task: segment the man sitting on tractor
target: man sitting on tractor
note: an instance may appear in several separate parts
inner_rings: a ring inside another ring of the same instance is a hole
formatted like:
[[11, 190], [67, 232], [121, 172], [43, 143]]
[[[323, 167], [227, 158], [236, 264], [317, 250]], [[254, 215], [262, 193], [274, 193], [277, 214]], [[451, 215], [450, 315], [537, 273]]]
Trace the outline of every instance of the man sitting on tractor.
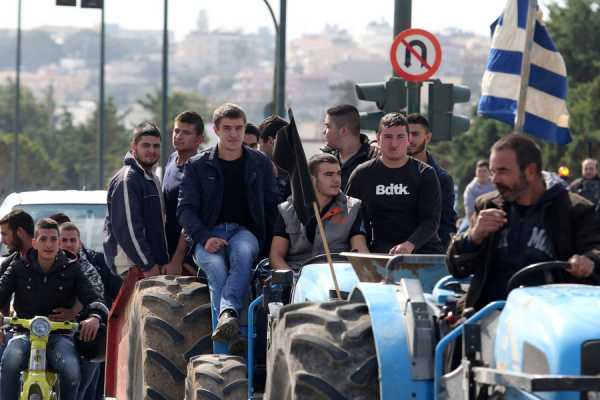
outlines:
[[[333, 253], [354, 250], [361, 252], [368, 252], [366, 226], [361, 209], [361, 201], [345, 195], [341, 190], [341, 170], [340, 163], [336, 157], [330, 154], [325, 153], [312, 156], [308, 163], [308, 167], [318, 203], [326, 235], [330, 249]], [[275, 224], [270, 254], [270, 261], [272, 266], [277, 269], [299, 268], [303, 262], [310, 258], [325, 252], [322, 240], [317, 228], [317, 220], [313, 217], [305, 227], [298, 218], [292, 201], [288, 200], [278, 206], [279, 212], [278, 218]]]
[[271, 161], [262, 153], [243, 145], [245, 126], [247, 121], [245, 112], [237, 105], [227, 103], [217, 108], [213, 114], [214, 129], [218, 138], [217, 145], [192, 158], [184, 167], [184, 174], [180, 189], [177, 213], [180, 224], [193, 243], [194, 255], [199, 266], [206, 273], [214, 312], [220, 317], [212, 336], [214, 340], [232, 343], [239, 338], [239, 315], [250, 286], [252, 267], [258, 255], [267, 253], [278, 194]]
[[[568, 261], [570, 266], [565, 272], [559, 271], [558, 281], [597, 282], [600, 262], [600, 226], [595, 223], [593, 205], [581, 196], [567, 191], [563, 186], [547, 184], [542, 176], [542, 156], [539, 147], [529, 138], [523, 135], [511, 134], [501, 139], [493, 145], [490, 157], [490, 168], [497, 191], [484, 194], [477, 199], [475, 223], [467, 233], [455, 236], [448, 252], [448, 266], [453, 277], [462, 278], [474, 274], [465, 302], [465, 307], [479, 309], [492, 301], [507, 299], [507, 284], [511, 276], [528, 265], [541, 262], [556, 260]], [[532, 280], [529, 284], [543, 283], [543, 279], [532, 274]]]
[[[28, 319], [38, 316], [52, 317], [53, 310], [60, 308], [72, 308], [77, 298], [84, 306], [83, 315], [87, 317], [80, 324], [80, 339], [85, 342], [94, 341], [101, 321], [105, 319], [108, 311], [101, 298], [83, 272], [77, 258], [59, 249], [59, 228], [57, 223], [50, 219], [42, 219], [37, 223], [31, 249], [24, 258], [18, 257], [12, 261], [0, 279], [0, 307], [8, 304], [14, 292], [14, 308], [18, 317]], [[66, 335], [54, 334], [50, 336], [47, 351], [48, 366], [59, 374], [61, 400], [76, 399], [80, 378], [79, 358], [72, 338]], [[30, 343], [26, 335], [16, 334], [8, 343], [0, 365], [0, 397], [4, 400], [17, 400], [20, 392], [20, 373], [28, 366]], [[4, 339], [0, 330], [0, 340]]]

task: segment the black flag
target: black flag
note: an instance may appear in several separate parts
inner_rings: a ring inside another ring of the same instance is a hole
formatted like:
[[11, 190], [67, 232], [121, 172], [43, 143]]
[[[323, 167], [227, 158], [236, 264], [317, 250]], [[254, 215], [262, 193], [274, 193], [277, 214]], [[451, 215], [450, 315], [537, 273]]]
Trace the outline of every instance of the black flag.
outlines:
[[285, 170], [289, 174], [292, 191], [292, 199], [294, 207], [298, 217], [302, 224], [306, 225], [311, 218], [315, 218], [312, 209], [312, 203], [316, 202], [316, 198], [308, 169], [306, 158], [293, 115], [292, 109], [289, 109], [290, 122], [288, 126], [281, 129], [277, 132], [273, 153], [273, 159], [277, 166]]

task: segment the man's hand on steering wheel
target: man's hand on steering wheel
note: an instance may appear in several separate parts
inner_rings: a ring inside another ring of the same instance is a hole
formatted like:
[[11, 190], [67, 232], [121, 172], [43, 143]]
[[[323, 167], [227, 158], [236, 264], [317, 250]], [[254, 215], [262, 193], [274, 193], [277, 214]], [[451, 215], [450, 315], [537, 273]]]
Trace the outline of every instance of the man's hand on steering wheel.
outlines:
[[594, 262], [589, 258], [585, 256], [581, 255], [573, 255], [568, 261], [569, 267], [565, 270], [575, 277], [580, 278], [586, 278], [591, 276], [594, 271]]

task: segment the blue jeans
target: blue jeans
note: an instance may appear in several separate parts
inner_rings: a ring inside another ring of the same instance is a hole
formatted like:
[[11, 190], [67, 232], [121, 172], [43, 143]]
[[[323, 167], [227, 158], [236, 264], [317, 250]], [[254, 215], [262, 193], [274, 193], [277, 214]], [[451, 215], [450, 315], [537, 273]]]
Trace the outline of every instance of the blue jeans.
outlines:
[[259, 246], [257, 239], [252, 233], [240, 225], [227, 223], [216, 226], [210, 232], [209, 236], [221, 238], [228, 241], [228, 245], [213, 253], [207, 252], [202, 244], [196, 244], [194, 253], [196, 260], [202, 270], [206, 273], [211, 296], [211, 301], [213, 308], [217, 315], [228, 309], [234, 310], [239, 314], [241, 307], [250, 287], [251, 271], [254, 262], [258, 254]]
[[[50, 336], [46, 352], [48, 367], [56, 371], [59, 376], [61, 400], [76, 400], [80, 379], [80, 372], [79, 359], [71, 337], [55, 334]], [[26, 335], [15, 335], [8, 343], [1, 360], [0, 369], [0, 391], [2, 400], [18, 400], [21, 387], [20, 373], [28, 367], [30, 348], [30, 343]]]
[[81, 374], [81, 379], [79, 388], [79, 392], [77, 398], [80, 400], [89, 400], [96, 399], [96, 394], [98, 387], [98, 383], [101, 373], [100, 367], [104, 365], [103, 363], [95, 363], [82, 359], [80, 360]]

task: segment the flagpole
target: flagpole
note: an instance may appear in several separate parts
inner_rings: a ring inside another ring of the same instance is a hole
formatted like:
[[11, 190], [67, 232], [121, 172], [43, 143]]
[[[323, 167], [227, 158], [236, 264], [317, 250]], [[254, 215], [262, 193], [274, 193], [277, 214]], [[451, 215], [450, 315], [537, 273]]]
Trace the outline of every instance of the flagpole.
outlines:
[[537, 0], [528, 0], [528, 14], [526, 29], [526, 40], [521, 69], [521, 81], [518, 101], [517, 105], [518, 105], [515, 123], [515, 131], [520, 134], [524, 133], [523, 129], [525, 120], [525, 109], [527, 98], [527, 93], [530, 75], [531, 59], [531, 52], [533, 45], [537, 8]]
[[336, 293], [338, 299], [342, 299], [340, 292], [338, 283], [335, 271], [333, 266], [333, 262], [324, 229], [320, 215], [319, 208], [316, 202], [312, 202], [314, 213], [317, 220], [318, 225], [322, 242], [324, 247], [326, 258], [329, 265], [333, 280]]

